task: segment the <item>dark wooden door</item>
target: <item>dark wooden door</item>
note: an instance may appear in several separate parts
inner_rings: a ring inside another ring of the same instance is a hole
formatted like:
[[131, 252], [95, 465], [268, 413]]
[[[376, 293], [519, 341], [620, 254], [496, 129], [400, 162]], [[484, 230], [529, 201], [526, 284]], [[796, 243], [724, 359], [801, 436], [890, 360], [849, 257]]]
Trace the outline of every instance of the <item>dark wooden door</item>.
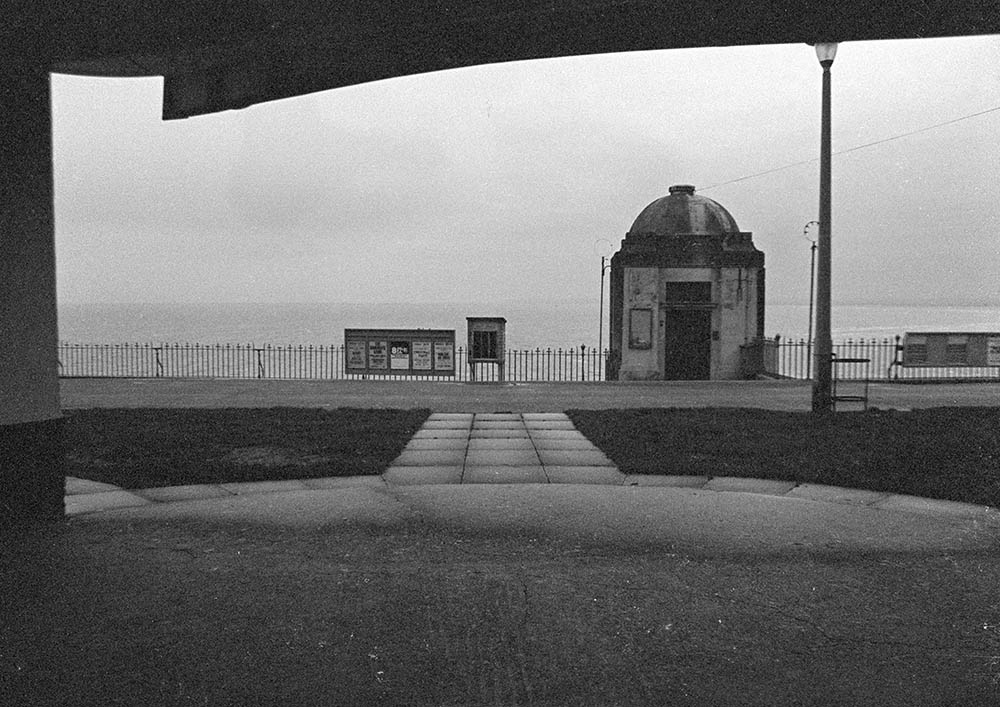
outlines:
[[711, 312], [700, 310], [667, 310], [665, 318], [665, 334], [664, 379], [669, 380], [708, 380], [710, 376], [711, 348]]

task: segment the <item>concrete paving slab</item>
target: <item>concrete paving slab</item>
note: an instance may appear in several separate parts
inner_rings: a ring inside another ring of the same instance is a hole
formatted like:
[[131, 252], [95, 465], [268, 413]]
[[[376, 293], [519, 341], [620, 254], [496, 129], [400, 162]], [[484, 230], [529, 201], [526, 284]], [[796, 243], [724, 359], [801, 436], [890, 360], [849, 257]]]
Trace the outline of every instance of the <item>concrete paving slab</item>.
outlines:
[[447, 438], [429, 438], [411, 439], [404, 448], [404, 450], [444, 450], [465, 449], [468, 444], [468, 436], [463, 437]]
[[541, 463], [538, 454], [533, 450], [496, 450], [470, 449], [465, 459], [465, 467], [474, 466], [537, 466]]
[[530, 431], [539, 430], [575, 430], [573, 423], [568, 420], [525, 420], [524, 424]]
[[623, 485], [630, 486], [659, 487], [692, 488], [698, 489], [705, 486], [709, 480], [707, 476], [666, 475], [627, 474]]
[[218, 486], [237, 495], [247, 495], [307, 490], [300, 480], [282, 480], [280, 481], [242, 482], [226, 483]]
[[363, 476], [327, 477], [322, 478], [306, 479], [299, 480], [306, 488], [314, 490], [349, 489], [363, 487], [368, 487], [373, 488], [384, 487], [386, 483], [380, 475]]
[[502, 438], [518, 438], [529, 439], [528, 430], [522, 426], [520, 429], [479, 429], [473, 428], [470, 433], [470, 439], [483, 438], [497, 439]]
[[992, 520], [1000, 518], [1000, 511], [989, 507], [944, 500], [932, 499], [914, 496], [898, 494], [890, 494], [886, 498], [875, 503], [874, 507], [885, 510], [891, 510], [940, 516], [944, 515], [962, 518], [988, 517]]
[[598, 448], [585, 438], [544, 438], [532, 437], [531, 441], [537, 449], [556, 450], [595, 450]]
[[175, 502], [227, 497], [235, 494], [216, 485], [202, 485], [184, 485], [143, 489], [134, 491], [135, 494], [154, 502]]
[[550, 420], [569, 420], [569, 417], [565, 413], [559, 412], [538, 413], [526, 412], [521, 415], [522, 419], [526, 421]]
[[150, 501], [131, 492], [122, 490], [94, 493], [66, 496], [64, 502], [66, 515], [75, 515], [93, 512], [141, 506], [150, 504]]
[[576, 430], [529, 430], [531, 437], [537, 439], [587, 439], [583, 434]]
[[550, 466], [546, 465], [544, 469], [550, 483], [569, 484], [622, 485], [627, 477], [615, 467], [575, 466]]
[[500, 429], [525, 429], [524, 423], [519, 420], [481, 420], [477, 417], [472, 425], [472, 429], [477, 430]]
[[438, 412], [429, 414], [428, 421], [453, 420], [469, 421], [471, 423], [474, 417], [474, 413], [443, 413]]
[[548, 480], [541, 465], [537, 466], [466, 466], [462, 480], [463, 484], [546, 484]]
[[504, 450], [534, 450], [535, 446], [531, 439], [527, 437], [481, 438], [477, 437], [468, 439], [468, 448], [470, 451], [475, 450], [485, 450], [489, 449]]
[[395, 466], [389, 468], [383, 475], [385, 482], [394, 485], [452, 484], [462, 483], [463, 467], [459, 465], [452, 466], [431, 466], [417, 467]]
[[426, 466], [459, 465], [464, 463], [466, 451], [461, 449], [415, 450], [405, 450], [393, 461], [392, 466]]
[[472, 420], [428, 420], [423, 423], [421, 429], [455, 429], [468, 430], [472, 424]]
[[562, 450], [538, 449], [538, 455], [543, 465], [548, 466], [615, 466], [600, 450]]
[[882, 492], [852, 489], [816, 484], [801, 484], [785, 494], [790, 497], [833, 503], [842, 503], [854, 505], [870, 506], [888, 497], [890, 494]]
[[704, 486], [708, 490], [723, 492], [742, 492], [759, 494], [784, 496], [795, 487], [795, 483], [790, 481], [732, 477], [714, 477]]
[[520, 413], [475, 413], [475, 421], [519, 421], [522, 419]]
[[420, 429], [415, 433], [411, 439], [457, 438], [467, 439], [469, 434], [468, 430], [446, 429]]
[[111, 484], [73, 477], [66, 477], [64, 491], [65, 495], [71, 495], [106, 492], [120, 490], [120, 487]]

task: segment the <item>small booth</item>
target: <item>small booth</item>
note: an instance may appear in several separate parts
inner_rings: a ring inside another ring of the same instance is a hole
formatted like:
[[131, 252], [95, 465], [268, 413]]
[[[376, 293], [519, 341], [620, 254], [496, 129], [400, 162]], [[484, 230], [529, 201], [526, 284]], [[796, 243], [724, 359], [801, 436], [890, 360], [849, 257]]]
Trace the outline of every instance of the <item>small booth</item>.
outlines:
[[455, 359], [455, 330], [409, 329], [345, 329], [345, 370], [346, 374], [382, 375], [454, 376], [456, 372]]
[[497, 366], [498, 372], [498, 381], [503, 382], [505, 378], [505, 335], [506, 319], [501, 317], [467, 317], [468, 337], [467, 359], [470, 371], [470, 381], [476, 381], [477, 364], [492, 364]]
[[671, 185], [669, 195], [652, 202], [639, 214], [611, 262], [610, 313], [610, 348], [608, 380], [714, 380], [753, 377], [762, 364], [749, 368], [746, 349], [764, 344], [764, 254], [754, 246], [751, 233], [741, 231], [728, 211], [717, 202], [696, 194], [693, 185]]

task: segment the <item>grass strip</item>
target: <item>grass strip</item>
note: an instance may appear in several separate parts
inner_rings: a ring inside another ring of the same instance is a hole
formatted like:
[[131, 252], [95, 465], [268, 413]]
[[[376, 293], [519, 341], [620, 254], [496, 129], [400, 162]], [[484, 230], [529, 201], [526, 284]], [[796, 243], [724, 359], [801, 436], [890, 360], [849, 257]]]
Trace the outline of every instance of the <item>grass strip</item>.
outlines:
[[68, 475], [108, 483], [131, 489], [179, 485], [381, 474], [398, 454], [431, 412], [425, 409], [404, 410], [283, 408], [254, 409], [89, 409], [69, 412], [66, 417], [65, 436]]
[[626, 474], [729, 476], [785, 480], [905, 494], [1000, 507], [1000, 408], [971, 407], [837, 413], [830, 415], [733, 408], [678, 409], [574, 410], [567, 411], [574, 424]]

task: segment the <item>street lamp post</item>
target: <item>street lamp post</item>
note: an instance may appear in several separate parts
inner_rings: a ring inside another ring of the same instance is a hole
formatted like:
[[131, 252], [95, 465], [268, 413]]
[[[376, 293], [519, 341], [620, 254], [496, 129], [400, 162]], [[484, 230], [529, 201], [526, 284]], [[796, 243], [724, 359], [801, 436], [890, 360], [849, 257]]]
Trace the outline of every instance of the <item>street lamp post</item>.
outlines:
[[603, 358], [603, 314], [605, 273], [610, 266], [610, 259], [603, 255], [601, 257], [601, 281], [599, 325], [599, 337], [598, 356]]
[[832, 347], [831, 324], [831, 68], [837, 51], [837, 43], [816, 43], [814, 48], [822, 69], [822, 102], [819, 223], [816, 298], [816, 335], [814, 376], [812, 394], [812, 410], [815, 414], [832, 412]]
[[810, 220], [805, 226], [803, 230], [803, 236], [812, 243], [810, 248], [811, 252], [810, 285], [807, 339], [807, 380], [812, 377], [813, 320], [814, 306], [815, 274], [815, 270], [817, 243], [815, 239], [809, 238], [808, 233], [809, 227], [819, 222]]

